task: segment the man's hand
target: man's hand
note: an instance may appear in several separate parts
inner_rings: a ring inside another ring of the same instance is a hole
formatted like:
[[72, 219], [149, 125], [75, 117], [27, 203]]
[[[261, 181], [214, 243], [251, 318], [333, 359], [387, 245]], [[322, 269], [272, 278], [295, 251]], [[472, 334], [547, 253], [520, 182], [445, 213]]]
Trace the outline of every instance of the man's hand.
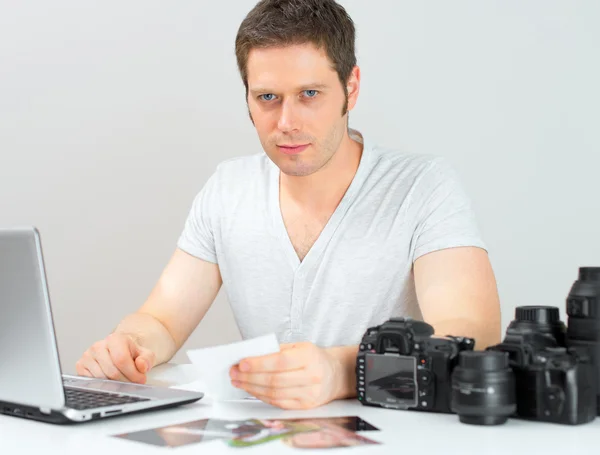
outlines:
[[281, 345], [279, 353], [245, 359], [230, 369], [232, 384], [265, 402], [284, 409], [307, 409], [317, 407], [339, 398], [345, 397], [348, 393], [348, 389], [352, 387], [348, 372], [354, 370], [353, 364], [345, 365], [351, 362], [352, 355], [342, 355], [341, 348], [324, 349], [307, 342]]
[[79, 375], [127, 382], [146, 383], [146, 373], [154, 366], [155, 356], [153, 352], [140, 346], [135, 340], [133, 336], [121, 333], [113, 333], [103, 340], [96, 342], [87, 350], [76, 364], [76, 370]]

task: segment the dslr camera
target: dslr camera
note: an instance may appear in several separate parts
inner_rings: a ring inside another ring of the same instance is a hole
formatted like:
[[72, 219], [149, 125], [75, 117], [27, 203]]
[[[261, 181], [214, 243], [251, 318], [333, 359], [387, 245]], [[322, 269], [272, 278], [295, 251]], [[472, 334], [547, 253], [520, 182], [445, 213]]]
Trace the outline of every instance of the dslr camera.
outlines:
[[566, 311], [568, 319], [566, 338], [566, 345], [570, 348], [589, 356], [595, 367], [595, 376], [597, 396], [596, 398], [597, 414], [600, 415], [600, 267], [579, 267], [578, 278], [573, 284], [566, 299]]
[[357, 398], [364, 405], [388, 408], [451, 413], [451, 374], [458, 362], [459, 352], [473, 350], [476, 341], [472, 338], [451, 336], [436, 337], [432, 326], [424, 322], [406, 318], [393, 318], [380, 325], [368, 328], [362, 338], [357, 357], [356, 372]]
[[573, 425], [591, 422], [596, 417], [596, 384], [594, 367], [589, 356], [582, 352], [568, 347], [566, 343], [566, 326], [560, 321], [559, 308], [546, 306], [522, 306], [516, 308], [515, 318], [508, 326], [504, 340], [499, 344], [486, 349], [508, 353], [509, 364], [514, 373], [516, 392], [516, 418]]

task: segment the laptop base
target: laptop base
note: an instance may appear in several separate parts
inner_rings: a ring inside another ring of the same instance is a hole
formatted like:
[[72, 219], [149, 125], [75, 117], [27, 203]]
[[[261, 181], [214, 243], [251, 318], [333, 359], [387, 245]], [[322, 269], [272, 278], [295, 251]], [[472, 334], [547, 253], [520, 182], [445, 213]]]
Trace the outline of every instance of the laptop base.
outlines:
[[[197, 397], [186, 401], [182, 401], [130, 411], [120, 412], [115, 412], [114, 414], [102, 416], [99, 411], [91, 412], [82, 420], [74, 420], [70, 419], [64, 414], [55, 410], [51, 410], [50, 414], [42, 413], [39, 408], [0, 401], [0, 415], [5, 415], [54, 424], [74, 424], [115, 417], [136, 414], [177, 407], [198, 401]], [[85, 413], [85, 411], [80, 412]]]

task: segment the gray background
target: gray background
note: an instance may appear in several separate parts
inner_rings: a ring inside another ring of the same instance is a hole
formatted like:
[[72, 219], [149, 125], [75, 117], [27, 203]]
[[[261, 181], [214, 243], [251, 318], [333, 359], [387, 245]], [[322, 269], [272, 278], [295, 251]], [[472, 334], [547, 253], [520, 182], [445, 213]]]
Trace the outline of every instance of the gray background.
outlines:
[[[135, 310], [144, 301], [174, 249], [192, 200], [220, 160], [261, 151], [260, 144], [247, 116], [243, 88], [235, 64], [233, 45], [238, 25], [255, 1], [97, 1], [65, 0], [16, 2], [0, 0], [0, 226], [35, 224], [42, 232], [62, 364], [66, 372], [74, 372], [74, 363], [90, 344], [108, 334], [123, 316]], [[518, 304], [547, 304], [560, 306], [564, 318], [564, 299], [581, 265], [600, 265], [599, 159], [600, 2], [590, 1], [386, 1], [342, 0], [356, 23], [362, 86], [357, 107], [351, 114], [351, 125], [379, 144], [419, 153], [432, 153], [450, 158], [472, 197], [499, 284], [505, 327]], [[187, 361], [184, 350], [240, 339], [223, 292], [175, 361]]]

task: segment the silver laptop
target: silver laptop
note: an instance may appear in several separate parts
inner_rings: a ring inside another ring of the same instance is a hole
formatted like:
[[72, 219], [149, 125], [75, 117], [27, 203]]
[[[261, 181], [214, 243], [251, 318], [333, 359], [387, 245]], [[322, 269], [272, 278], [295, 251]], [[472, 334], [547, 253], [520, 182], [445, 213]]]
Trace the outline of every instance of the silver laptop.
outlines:
[[0, 413], [53, 423], [81, 422], [130, 413], [170, 407], [195, 402], [205, 394], [167, 388], [76, 376], [62, 375], [56, 341], [39, 231], [34, 227], [0, 229]]

